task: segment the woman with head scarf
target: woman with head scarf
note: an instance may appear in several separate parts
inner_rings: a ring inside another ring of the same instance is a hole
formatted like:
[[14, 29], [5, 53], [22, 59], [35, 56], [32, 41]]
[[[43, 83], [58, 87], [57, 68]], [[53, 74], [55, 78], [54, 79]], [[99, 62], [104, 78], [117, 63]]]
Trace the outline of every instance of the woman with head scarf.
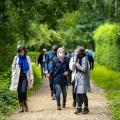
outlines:
[[34, 79], [33, 76], [32, 67], [30, 57], [26, 55], [26, 49], [23, 47], [19, 47], [18, 50], [18, 55], [14, 57], [13, 63], [12, 66], [12, 79], [11, 83], [10, 90], [16, 91], [17, 89], [18, 95], [18, 99], [20, 104], [21, 110], [21, 112], [28, 111], [28, 108], [26, 100], [27, 100], [27, 91], [28, 85], [30, 89], [31, 88], [33, 84]]
[[53, 65], [53, 72], [52, 70], [54, 77], [54, 82], [56, 94], [55, 93], [57, 104], [57, 110], [61, 110], [61, 106], [60, 95], [62, 91], [63, 100], [62, 105], [63, 108], [65, 108], [66, 104], [67, 91], [66, 90], [67, 82], [67, 78], [69, 71], [69, 62], [67, 58], [65, 57], [65, 53], [64, 48], [59, 48], [57, 51], [57, 58], [54, 60]]

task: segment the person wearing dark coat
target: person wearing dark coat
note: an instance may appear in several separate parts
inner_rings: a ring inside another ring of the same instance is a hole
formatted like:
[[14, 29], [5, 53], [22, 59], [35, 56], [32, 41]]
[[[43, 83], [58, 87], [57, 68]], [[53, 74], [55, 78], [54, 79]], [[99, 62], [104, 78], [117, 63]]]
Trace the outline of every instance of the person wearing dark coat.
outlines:
[[42, 78], [45, 78], [45, 66], [46, 54], [46, 49], [42, 49], [42, 51], [38, 58], [38, 65], [40, 65], [41, 69], [41, 74]]
[[61, 110], [61, 104], [60, 95], [62, 91], [63, 100], [62, 105], [63, 109], [64, 108], [66, 107], [66, 101], [67, 93], [66, 88], [68, 83], [67, 78], [67, 77], [69, 73], [69, 62], [67, 58], [65, 57], [65, 53], [63, 48], [59, 48], [57, 52], [57, 57], [53, 62], [53, 69], [54, 83], [56, 92], [55, 96], [56, 95], [57, 106], [57, 110]]

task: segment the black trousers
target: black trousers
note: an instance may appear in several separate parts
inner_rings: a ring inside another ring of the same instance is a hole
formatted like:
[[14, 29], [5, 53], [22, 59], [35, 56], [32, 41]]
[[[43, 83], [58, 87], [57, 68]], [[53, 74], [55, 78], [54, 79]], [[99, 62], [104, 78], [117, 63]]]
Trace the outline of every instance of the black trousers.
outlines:
[[92, 56], [88, 57], [88, 58], [90, 66], [90, 69], [94, 69], [94, 58]]
[[86, 93], [82, 93], [84, 94], [78, 94], [76, 95], [77, 105], [78, 108], [82, 108], [83, 103], [84, 104], [84, 108], [88, 108], [88, 98]]
[[17, 92], [18, 90], [18, 97], [19, 103], [26, 101], [27, 97], [27, 93], [28, 81], [27, 79], [19, 79], [18, 87]]
[[75, 81], [72, 81], [72, 91], [73, 101], [76, 101], [76, 96], [75, 85]]
[[51, 92], [51, 96], [53, 96], [54, 93], [55, 95], [55, 88], [54, 81], [52, 76], [50, 76], [49, 81], [50, 88]]

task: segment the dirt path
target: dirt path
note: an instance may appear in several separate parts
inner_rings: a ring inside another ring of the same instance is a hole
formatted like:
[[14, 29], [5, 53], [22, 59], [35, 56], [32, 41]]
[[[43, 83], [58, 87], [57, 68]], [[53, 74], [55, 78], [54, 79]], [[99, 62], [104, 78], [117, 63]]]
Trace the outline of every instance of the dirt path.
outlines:
[[110, 112], [108, 109], [108, 105], [105, 97], [103, 91], [102, 91], [96, 87], [92, 85], [92, 93], [89, 93], [88, 95], [89, 101], [89, 105], [90, 113], [86, 115], [75, 115], [74, 112], [75, 112], [75, 108], [72, 107], [72, 103], [71, 86], [68, 87], [68, 91], [67, 102], [66, 108], [62, 109], [61, 111], [57, 111], [56, 108], [56, 101], [51, 99], [50, 94], [49, 86], [47, 82], [45, 82], [41, 89], [28, 99], [29, 111], [30, 112], [20, 113], [17, 111], [7, 120], [111, 120], [111, 117]]

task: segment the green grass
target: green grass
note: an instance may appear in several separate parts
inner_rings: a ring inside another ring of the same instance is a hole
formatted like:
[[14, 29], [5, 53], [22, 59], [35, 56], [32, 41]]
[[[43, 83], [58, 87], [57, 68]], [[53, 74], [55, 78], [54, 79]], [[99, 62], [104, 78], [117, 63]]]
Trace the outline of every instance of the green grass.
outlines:
[[[11, 80], [11, 74], [10, 69], [8, 72], [0, 73], [0, 120], [5, 120], [7, 116], [9, 116], [18, 106], [19, 105], [18, 102], [17, 92], [10, 91], [9, 88], [11, 82], [10, 78]], [[42, 83], [42, 81], [40, 73], [40, 68], [33, 63], [32, 65], [34, 77], [34, 80], [33, 89], [29, 91], [29, 96], [31, 92], [37, 90], [40, 86]]]
[[118, 71], [114, 71], [97, 64], [95, 64], [95, 67], [94, 71], [91, 72], [91, 79], [94, 80], [96, 84], [105, 90], [106, 90], [106, 96], [109, 101], [110, 101], [110, 105], [112, 110], [112, 119], [115, 120], [120, 120], [120, 72]]

